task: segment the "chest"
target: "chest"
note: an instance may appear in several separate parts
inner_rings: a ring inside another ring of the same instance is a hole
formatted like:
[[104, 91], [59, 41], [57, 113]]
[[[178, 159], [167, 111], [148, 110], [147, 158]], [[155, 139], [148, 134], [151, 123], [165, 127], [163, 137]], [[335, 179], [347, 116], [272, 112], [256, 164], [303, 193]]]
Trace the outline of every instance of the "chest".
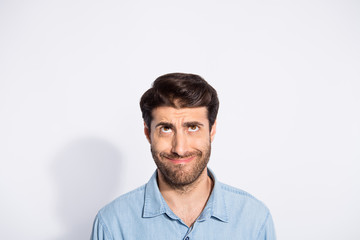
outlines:
[[195, 208], [197, 207], [190, 209], [172, 209], [172, 210], [176, 216], [177, 216], [189, 227], [193, 225], [196, 220], [200, 215], [203, 209], [201, 208]]
[[135, 222], [129, 221], [129, 225], [118, 228], [120, 231], [115, 234], [114, 239], [125, 239], [150, 240], [154, 239], [161, 240], [181, 240], [185, 239], [190, 240], [194, 239], [199, 240], [223, 239], [230, 240], [254, 240], [256, 233], [244, 225], [235, 225], [232, 223], [226, 223], [214, 218], [210, 218], [203, 221], [195, 221], [191, 227], [188, 227], [180, 221], [169, 218], [166, 214], [153, 218], [143, 219], [140, 221]]

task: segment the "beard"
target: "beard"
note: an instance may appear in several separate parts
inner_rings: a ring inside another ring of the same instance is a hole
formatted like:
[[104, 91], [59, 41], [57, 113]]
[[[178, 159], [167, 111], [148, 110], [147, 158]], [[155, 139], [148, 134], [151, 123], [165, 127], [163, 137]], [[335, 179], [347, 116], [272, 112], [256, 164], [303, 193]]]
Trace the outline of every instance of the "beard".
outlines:
[[[209, 143], [203, 151], [199, 150], [192, 151], [187, 153], [183, 155], [178, 155], [177, 153], [173, 153], [157, 152], [151, 146], [151, 152], [156, 165], [164, 177], [164, 179], [168, 185], [173, 188], [180, 189], [190, 185], [196, 181], [199, 177], [206, 167], [209, 161], [211, 152], [211, 143]], [[190, 163], [184, 164], [174, 164], [168, 159], [175, 159], [188, 158], [190, 157], [195, 157]]]

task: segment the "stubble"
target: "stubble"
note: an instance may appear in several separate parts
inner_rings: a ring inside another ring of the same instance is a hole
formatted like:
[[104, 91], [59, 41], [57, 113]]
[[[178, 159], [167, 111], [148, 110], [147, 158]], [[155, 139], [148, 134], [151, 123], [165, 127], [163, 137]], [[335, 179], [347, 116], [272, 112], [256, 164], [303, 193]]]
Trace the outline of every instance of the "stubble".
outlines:
[[[209, 161], [211, 153], [211, 143], [209, 143], [207, 147], [203, 150], [196, 150], [185, 154], [181, 156], [175, 153], [171, 153], [157, 152], [151, 146], [151, 152], [156, 165], [163, 176], [167, 184], [171, 187], [175, 189], [183, 189], [188, 186], [191, 186], [199, 177], [202, 173], [206, 167]], [[187, 158], [189, 157], [196, 157], [190, 163], [193, 165], [191, 169], [187, 169], [186, 164], [175, 164], [171, 163], [169, 159], [176, 159]]]

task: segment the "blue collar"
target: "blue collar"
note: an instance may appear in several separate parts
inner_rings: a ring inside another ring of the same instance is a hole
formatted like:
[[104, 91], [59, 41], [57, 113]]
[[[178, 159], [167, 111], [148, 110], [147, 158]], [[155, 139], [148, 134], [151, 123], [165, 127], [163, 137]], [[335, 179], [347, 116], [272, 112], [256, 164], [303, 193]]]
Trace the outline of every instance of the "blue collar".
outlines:
[[[162, 214], [167, 214], [170, 218], [180, 220], [171, 210], [165, 201], [160, 192], [157, 183], [157, 169], [145, 187], [145, 198], [143, 212], [143, 218], [149, 218], [156, 217]], [[211, 194], [204, 209], [198, 218], [198, 221], [204, 221], [209, 218], [213, 217], [223, 222], [228, 222], [228, 214], [224, 198], [222, 192], [221, 183], [217, 181], [215, 176], [212, 171], [208, 167], [208, 174], [214, 182], [214, 186]]]

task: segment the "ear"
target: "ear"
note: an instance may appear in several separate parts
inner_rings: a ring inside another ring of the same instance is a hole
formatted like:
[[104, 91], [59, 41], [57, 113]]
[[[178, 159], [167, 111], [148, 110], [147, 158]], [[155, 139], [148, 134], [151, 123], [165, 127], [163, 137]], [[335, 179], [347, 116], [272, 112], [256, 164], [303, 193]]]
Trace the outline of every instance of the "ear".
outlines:
[[149, 128], [145, 122], [144, 123], [144, 133], [149, 143], [151, 143], [150, 132]]
[[212, 127], [210, 132], [210, 136], [211, 142], [213, 141], [216, 133], [216, 129], [217, 121], [216, 119]]

